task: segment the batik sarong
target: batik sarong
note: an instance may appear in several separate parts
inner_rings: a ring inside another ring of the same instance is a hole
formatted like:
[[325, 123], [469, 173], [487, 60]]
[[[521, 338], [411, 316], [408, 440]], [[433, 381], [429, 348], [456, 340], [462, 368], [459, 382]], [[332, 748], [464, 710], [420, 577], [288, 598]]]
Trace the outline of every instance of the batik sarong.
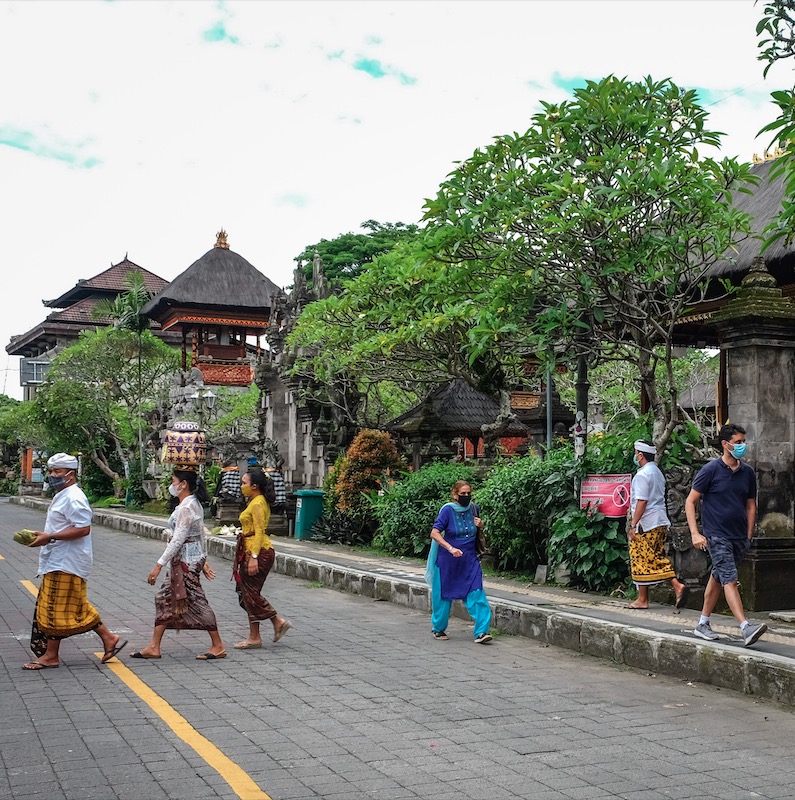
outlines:
[[648, 531], [639, 531], [629, 543], [630, 567], [633, 582], [638, 586], [659, 584], [677, 576], [674, 569], [664, 550], [668, 534], [668, 526], [659, 526]]
[[254, 575], [248, 575], [246, 565], [246, 553], [243, 535], [239, 540], [236, 555], [234, 574], [239, 605], [247, 612], [249, 622], [258, 622], [271, 619], [277, 616], [277, 612], [261, 594], [264, 583], [275, 561], [275, 552], [273, 548], [261, 550], [258, 556], [258, 572]]
[[171, 630], [195, 630], [214, 631], [218, 629], [215, 615], [210, 606], [200, 581], [204, 560], [193, 563], [190, 567], [176, 558], [169, 566], [169, 570], [164, 582], [155, 596], [155, 626], [162, 625]]
[[37, 598], [35, 617], [35, 625], [47, 638], [62, 639], [92, 630], [102, 623], [99, 613], [87, 600], [86, 581], [81, 577], [63, 572], [57, 571], [44, 574]]

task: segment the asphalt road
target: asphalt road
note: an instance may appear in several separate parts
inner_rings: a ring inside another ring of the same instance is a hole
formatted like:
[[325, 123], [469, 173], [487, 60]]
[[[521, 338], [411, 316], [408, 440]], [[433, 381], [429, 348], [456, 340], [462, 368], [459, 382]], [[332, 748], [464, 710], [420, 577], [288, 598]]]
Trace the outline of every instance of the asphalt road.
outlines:
[[151, 800], [162, 798], [276, 800], [386, 798], [393, 800], [498, 800], [502, 798], [655, 800], [659, 798], [793, 798], [795, 718], [792, 712], [727, 691], [615, 667], [524, 638], [500, 635], [490, 647], [473, 644], [469, 625], [453, 618], [447, 643], [431, 640], [428, 615], [273, 574], [264, 593], [295, 626], [278, 644], [247, 652], [232, 650], [247, 628], [229, 577], [230, 563], [214, 561], [220, 577], [205, 585], [230, 656], [214, 663], [194, 660], [210, 641], [204, 633], [166, 633], [160, 661], [135, 661], [128, 655], [148, 640], [153, 619], [153, 590], [145, 579], [163, 544], [101, 527], [94, 528], [95, 565], [88, 594], [108, 625], [131, 641], [117, 663], [101, 667], [95, 654], [102, 647], [91, 633], [63, 642], [60, 669], [24, 673], [34, 599], [24, 580], [36, 583], [36, 551], [23, 549], [10, 538], [19, 528], [41, 528], [41, 513], [0, 502], [0, 762], [0, 798], [65, 800]]

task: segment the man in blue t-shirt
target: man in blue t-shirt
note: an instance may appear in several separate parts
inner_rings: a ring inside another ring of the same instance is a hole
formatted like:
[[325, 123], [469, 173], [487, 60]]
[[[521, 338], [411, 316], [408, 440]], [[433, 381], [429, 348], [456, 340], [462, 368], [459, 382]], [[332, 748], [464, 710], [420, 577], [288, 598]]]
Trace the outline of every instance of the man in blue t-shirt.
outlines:
[[[749, 624], [745, 615], [738, 587], [738, 568], [750, 549], [756, 517], [756, 477], [753, 469], [740, 460], [746, 452], [746, 431], [738, 425], [726, 424], [718, 431], [722, 453], [721, 457], [707, 463], [697, 474], [685, 504], [685, 509], [694, 548], [709, 552], [712, 563], [712, 571], [705, 590], [701, 617], [694, 631], [695, 635], [707, 640], [720, 639], [710, 626], [710, 616], [723, 589], [729, 607], [740, 626], [745, 647], [753, 644], [767, 631], [767, 624]], [[696, 516], [696, 504], [701, 500], [701, 519], [703, 535], [699, 532]]]

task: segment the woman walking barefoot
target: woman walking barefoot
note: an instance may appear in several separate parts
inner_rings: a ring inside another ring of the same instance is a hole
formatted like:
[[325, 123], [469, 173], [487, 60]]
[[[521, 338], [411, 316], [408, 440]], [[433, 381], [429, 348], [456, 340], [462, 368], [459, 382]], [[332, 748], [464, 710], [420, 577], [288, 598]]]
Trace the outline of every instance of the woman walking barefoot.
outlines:
[[250, 470], [242, 478], [241, 492], [248, 502], [247, 508], [240, 514], [241, 532], [238, 537], [233, 573], [240, 606], [247, 612], [249, 624], [249, 636], [235, 645], [236, 649], [244, 650], [262, 648], [260, 621], [270, 620], [274, 629], [273, 642], [277, 642], [293, 625], [285, 618], [280, 616], [261, 593], [266, 578], [276, 558], [267, 531], [270, 514], [270, 506], [276, 500], [273, 482], [260, 470]]

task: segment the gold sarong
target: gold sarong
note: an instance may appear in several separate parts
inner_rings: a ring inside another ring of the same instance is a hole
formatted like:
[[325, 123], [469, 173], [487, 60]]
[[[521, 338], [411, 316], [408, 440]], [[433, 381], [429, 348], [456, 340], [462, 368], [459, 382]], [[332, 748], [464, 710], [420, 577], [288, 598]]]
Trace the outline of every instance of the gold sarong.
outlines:
[[630, 566], [632, 580], [637, 585], [652, 585], [664, 582], [677, 576], [670, 560], [665, 554], [664, 549], [668, 534], [668, 526], [660, 526], [647, 531], [639, 531], [629, 543]]
[[60, 639], [90, 631], [102, 623], [99, 613], [87, 600], [86, 581], [78, 576], [63, 572], [52, 572], [44, 574], [38, 594], [36, 608], [36, 624], [47, 637]]

